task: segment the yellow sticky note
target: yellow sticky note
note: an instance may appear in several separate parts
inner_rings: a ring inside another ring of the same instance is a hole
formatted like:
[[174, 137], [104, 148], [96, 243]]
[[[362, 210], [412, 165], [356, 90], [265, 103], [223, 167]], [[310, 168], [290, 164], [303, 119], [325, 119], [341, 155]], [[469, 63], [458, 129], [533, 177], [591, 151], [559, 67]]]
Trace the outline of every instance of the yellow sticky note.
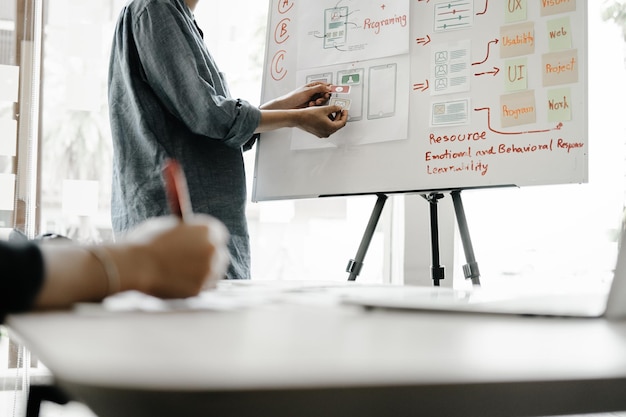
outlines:
[[576, 83], [578, 82], [579, 66], [577, 49], [555, 52], [542, 55], [543, 79], [543, 86], [551, 86]]
[[541, 6], [541, 16], [547, 16], [565, 13], [572, 12], [576, 11], [576, 0], [543, 0], [540, 2]]
[[535, 123], [537, 114], [534, 91], [527, 91], [500, 96], [501, 116], [501, 123], [502, 127], [511, 127]]
[[535, 37], [534, 22], [524, 22], [511, 25], [503, 26], [500, 30], [500, 58], [508, 58], [533, 54], [535, 50]]

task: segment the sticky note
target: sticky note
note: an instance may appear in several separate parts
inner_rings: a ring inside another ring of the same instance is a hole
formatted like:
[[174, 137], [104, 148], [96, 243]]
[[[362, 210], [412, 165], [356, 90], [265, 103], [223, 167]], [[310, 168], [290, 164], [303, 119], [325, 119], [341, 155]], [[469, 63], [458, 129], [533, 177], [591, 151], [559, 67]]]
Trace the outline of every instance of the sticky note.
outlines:
[[551, 86], [574, 83], [578, 82], [579, 65], [577, 49], [551, 53], [542, 55], [543, 81], [543, 86]]
[[541, 16], [547, 16], [565, 13], [572, 12], [576, 11], [576, 0], [543, 0], [539, 2], [541, 6]]
[[558, 51], [567, 50], [572, 48], [572, 30], [569, 17], [560, 18], [548, 21], [547, 28], [549, 50], [553, 52]]
[[500, 54], [501, 58], [508, 58], [533, 54], [535, 50], [535, 37], [534, 22], [525, 22], [501, 27], [500, 32]]
[[527, 0], [511, 0], [505, 6], [505, 21], [508, 23], [518, 22], [527, 20], [528, 13]]
[[520, 91], [528, 89], [528, 59], [525, 57], [506, 61], [504, 69], [505, 85], [505, 90], [508, 92]]
[[501, 96], [501, 117], [502, 127], [509, 127], [535, 123], [537, 112], [534, 91], [524, 91], [526, 92], [515, 93]]
[[547, 95], [548, 122], [560, 122], [572, 120], [572, 94], [570, 88], [560, 88], [548, 90]]

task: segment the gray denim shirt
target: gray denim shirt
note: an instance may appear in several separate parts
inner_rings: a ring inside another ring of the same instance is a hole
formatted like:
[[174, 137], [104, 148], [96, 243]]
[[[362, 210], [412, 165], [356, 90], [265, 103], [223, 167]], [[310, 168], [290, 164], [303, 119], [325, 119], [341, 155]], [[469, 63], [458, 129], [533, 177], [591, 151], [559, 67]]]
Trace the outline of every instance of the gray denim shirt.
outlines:
[[249, 239], [245, 213], [247, 190], [242, 152], [251, 147], [256, 138], [254, 132], [260, 121], [260, 110], [246, 101], [232, 98], [224, 78], [206, 47], [192, 14], [183, 0], [131, 0], [122, 11], [116, 26], [110, 59], [109, 76], [109, 108], [114, 150], [112, 193], [112, 222], [116, 236], [148, 218], [169, 213], [161, 172], [164, 160], [171, 157], [180, 161], [187, 178], [192, 205], [195, 212], [210, 214], [223, 221], [231, 233], [231, 265], [227, 277], [233, 279], [248, 279], [250, 275]]

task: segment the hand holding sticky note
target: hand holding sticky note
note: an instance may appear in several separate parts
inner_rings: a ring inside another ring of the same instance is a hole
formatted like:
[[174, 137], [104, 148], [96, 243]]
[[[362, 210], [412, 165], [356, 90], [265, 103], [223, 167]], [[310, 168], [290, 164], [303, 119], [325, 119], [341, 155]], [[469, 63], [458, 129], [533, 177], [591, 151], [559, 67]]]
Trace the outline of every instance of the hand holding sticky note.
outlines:
[[332, 85], [331, 88], [330, 92], [332, 93], [341, 94], [349, 94], [350, 90], [350, 86], [348, 85]]

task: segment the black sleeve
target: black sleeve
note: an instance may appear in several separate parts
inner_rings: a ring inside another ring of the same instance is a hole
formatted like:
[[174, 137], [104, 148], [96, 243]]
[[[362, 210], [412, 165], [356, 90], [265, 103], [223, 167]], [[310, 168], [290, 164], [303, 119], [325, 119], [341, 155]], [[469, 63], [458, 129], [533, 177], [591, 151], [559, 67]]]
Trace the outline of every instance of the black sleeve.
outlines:
[[17, 243], [0, 241], [0, 324], [4, 321], [6, 314], [14, 312], [26, 311], [32, 307], [34, 300], [42, 285], [44, 273], [43, 257], [39, 248], [35, 243], [29, 242]]
[[260, 134], [256, 133], [243, 145], [243, 149], [244, 151], [248, 151], [252, 149], [253, 146], [260, 137]]

